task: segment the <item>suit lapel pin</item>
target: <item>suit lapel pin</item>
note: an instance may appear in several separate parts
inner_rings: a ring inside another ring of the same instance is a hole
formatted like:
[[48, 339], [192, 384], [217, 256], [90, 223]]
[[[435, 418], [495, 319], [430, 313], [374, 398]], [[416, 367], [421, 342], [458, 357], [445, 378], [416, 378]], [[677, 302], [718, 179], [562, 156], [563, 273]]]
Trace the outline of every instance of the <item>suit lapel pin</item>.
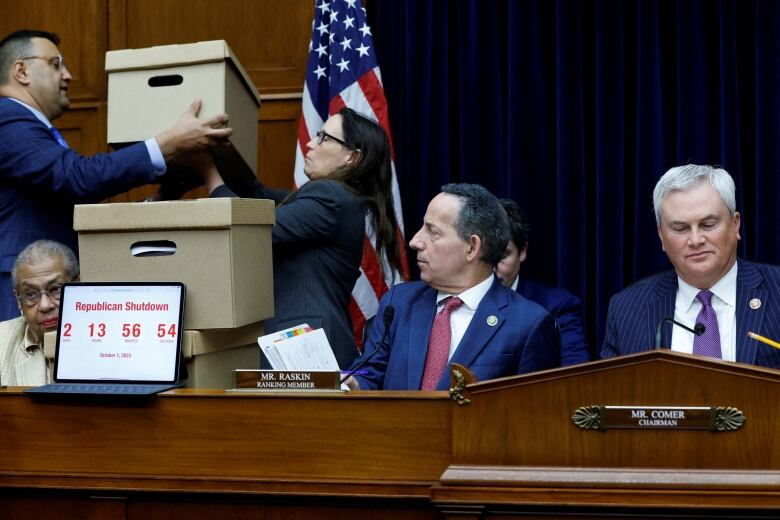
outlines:
[[492, 315], [488, 317], [486, 321], [489, 326], [494, 327], [498, 322], [498, 318], [494, 315]]
[[750, 300], [749, 305], [751, 309], [756, 310], [760, 308], [762, 303], [760, 299], [756, 298], [754, 298]]

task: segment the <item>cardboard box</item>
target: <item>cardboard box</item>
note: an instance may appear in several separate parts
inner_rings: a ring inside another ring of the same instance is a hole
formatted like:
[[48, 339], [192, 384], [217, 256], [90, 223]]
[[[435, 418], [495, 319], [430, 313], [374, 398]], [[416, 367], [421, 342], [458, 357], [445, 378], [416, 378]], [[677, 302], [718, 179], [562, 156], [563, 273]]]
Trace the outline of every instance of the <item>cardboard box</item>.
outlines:
[[[260, 349], [257, 343], [257, 339], [264, 335], [264, 325], [260, 322], [233, 329], [191, 330], [185, 330], [182, 340], [182, 356], [187, 360], [238, 346], [253, 345], [255, 349], [255, 364], [259, 365], [260, 355]], [[232, 373], [230, 375], [232, 385]]]
[[196, 356], [186, 361], [188, 372], [188, 377], [185, 382], [185, 388], [216, 389], [233, 389], [234, 379], [233, 371], [238, 367], [242, 368], [249, 367], [257, 369], [260, 365], [260, 351], [256, 342], [251, 344], [236, 346], [225, 349]]
[[173, 126], [196, 96], [202, 99], [202, 105], [199, 117], [206, 118], [219, 113], [227, 113], [233, 134], [230, 139], [233, 148], [217, 151], [217, 165], [224, 176], [239, 174], [256, 176], [257, 163], [257, 132], [260, 97], [254, 84], [224, 39], [181, 45], [169, 45], [138, 49], [107, 51], [105, 65], [108, 76], [108, 143], [117, 148], [153, 137]]
[[[234, 369], [258, 369], [260, 365], [260, 351], [256, 339], [264, 334], [263, 323], [255, 323], [240, 328], [216, 330], [185, 330], [182, 340], [182, 353], [186, 363], [188, 375], [184, 385], [188, 388], [212, 388], [223, 389], [234, 388]], [[56, 345], [57, 331], [44, 334], [44, 354], [47, 359], [54, 359]]]
[[219, 198], [162, 202], [77, 205], [74, 212], [74, 229], [79, 233], [79, 247], [82, 281], [182, 281], [186, 286], [184, 329], [228, 329], [255, 323], [274, 316], [271, 231], [274, 220], [274, 202], [269, 200]]
[[185, 330], [183, 340], [182, 351], [188, 371], [188, 377], [185, 382], [186, 388], [212, 388], [225, 389], [232, 388], [234, 379], [233, 371], [238, 368], [260, 368], [260, 350], [256, 339], [264, 334], [263, 323], [257, 323], [234, 329], [210, 330]]

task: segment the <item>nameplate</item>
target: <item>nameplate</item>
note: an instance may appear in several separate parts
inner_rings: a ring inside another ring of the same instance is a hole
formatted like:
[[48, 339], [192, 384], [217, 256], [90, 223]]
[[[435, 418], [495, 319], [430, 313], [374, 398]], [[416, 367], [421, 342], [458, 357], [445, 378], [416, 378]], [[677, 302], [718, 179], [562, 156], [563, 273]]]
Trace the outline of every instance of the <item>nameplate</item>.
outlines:
[[340, 389], [340, 371], [294, 371], [239, 369], [234, 371], [235, 389], [271, 390], [333, 390]]
[[659, 407], [641, 406], [610, 406], [593, 405], [577, 408], [572, 417], [574, 424], [580, 428], [600, 430], [611, 429], [684, 429], [688, 430], [731, 431], [739, 429], [745, 421], [745, 416], [741, 411], [733, 407], [685, 407], [663, 406]]

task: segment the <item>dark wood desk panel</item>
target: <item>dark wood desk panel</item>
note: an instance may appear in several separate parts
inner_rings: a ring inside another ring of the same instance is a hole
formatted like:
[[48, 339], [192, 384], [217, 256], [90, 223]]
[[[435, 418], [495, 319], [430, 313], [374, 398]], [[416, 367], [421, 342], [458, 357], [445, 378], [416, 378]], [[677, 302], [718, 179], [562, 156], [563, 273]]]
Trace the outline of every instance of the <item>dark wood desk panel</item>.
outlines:
[[[780, 372], [664, 351], [467, 385], [461, 395], [471, 402], [458, 406], [443, 392], [357, 392], [349, 394], [255, 393], [179, 390], [143, 401], [65, 399], [35, 401], [14, 388], [0, 393], [0, 518], [94, 518], [152, 520], [167, 518], [323, 519], [420, 520], [425, 519], [636, 518], [768, 518], [780, 515], [780, 451], [773, 449], [780, 434]], [[628, 429], [582, 430], [571, 421], [575, 409], [588, 405], [655, 406], [733, 406], [745, 413], [745, 424], [733, 431]]]
[[[266, 394], [213, 391], [177, 390], [144, 400], [105, 398], [87, 400], [69, 396], [34, 400], [16, 388], [0, 391], [0, 413], [4, 419], [0, 431], [0, 486], [6, 494], [5, 508], [13, 507], [16, 494], [42, 494], [66, 504], [71, 497], [114, 496], [128, 500], [125, 513], [142, 510], [148, 518], [150, 512], [142, 504], [164, 504], [175, 509], [207, 497], [211, 508], [221, 509], [214, 504], [237, 503], [236, 507], [249, 507], [271, 496], [281, 511], [308, 503], [294, 497], [322, 500], [330, 512], [338, 504], [367, 514], [378, 500], [384, 505], [375, 511], [396, 507], [418, 519], [418, 509], [431, 516], [430, 490], [449, 463], [451, 450], [451, 405], [445, 393], [401, 392], [357, 392], [350, 394]], [[280, 504], [277, 497], [289, 497]], [[250, 495], [249, 504], [240, 505]]]
[[[477, 510], [470, 518], [537, 518], [543, 513], [556, 518], [574, 518], [581, 514], [614, 518], [713, 518], [754, 518], [780, 515], [780, 450], [775, 449], [780, 433], [780, 371], [662, 350], [497, 380], [468, 384], [462, 396], [471, 402], [453, 409], [453, 461], [432, 491], [432, 500], [459, 520]], [[745, 415], [744, 423], [736, 429], [716, 432], [708, 429], [663, 429], [640, 427], [599, 430], [578, 428], [572, 418], [577, 410], [594, 405], [640, 407], [732, 407]]]

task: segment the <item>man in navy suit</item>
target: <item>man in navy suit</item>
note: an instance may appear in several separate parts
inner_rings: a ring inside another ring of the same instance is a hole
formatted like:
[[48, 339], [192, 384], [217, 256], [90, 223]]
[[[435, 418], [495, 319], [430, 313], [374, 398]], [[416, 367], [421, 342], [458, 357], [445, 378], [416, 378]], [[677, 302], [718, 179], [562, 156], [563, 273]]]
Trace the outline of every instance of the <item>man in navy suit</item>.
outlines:
[[780, 304], [776, 301], [780, 290], [780, 268], [737, 259], [737, 243], [740, 238], [740, 214], [735, 211], [735, 184], [726, 170], [709, 166], [687, 165], [670, 169], [657, 183], [653, 195], [658, 234], [663, 248], [675, 269], [641, 281], [615, 295], [610, 303], [602, 352], [604, 358], [652, 349], [657, 327], [664, 318], [672, 317], [691, 329], [698, 323], [706, 324], [704, 332], [697, 336], [678, 326], [664, 324], [662, 344], [674, 350], [774, 368], [780, 367], [780, 351], [748, 337], [748, 330], [775, 339], [780, 338]]
[[72, 228], [73, 206], [77, 203], [93, 203], [140, 185], [159, 182], [169, 163], [175, 163], [226, 142], [232, 131], [228, 128], [215, 128], [228, 122], [224, 114], [207, 119], [196, 118], [201, 104], [197, 99], [172, 128], [153, 138], [113, 153], [84, 157], [71, 150], [52, 123], [69, 107], [68, 90], [71, 75], [58, 48], [59, 37], [49, 32], [22, 30], [6, 36], [0, 43], [0, 322], [19, 313], [14, 299], [10, 272], [16, 256], [27, 245], [39, 239], [58, 241], [77, 251], [77, 237]]
[[544, 307], [555, 319], [559, 327], [561, 338], [561, 366], [577, 364], [589, 361], [590, 356], [583, 325], [581, 300], [565, 289], [561, 288], [550, 288], [541, 283], [520, 275], [521, 264], [527, 259], [529, 226], [526, 216], [515, 201], [508, 199], [500, 199], [501, 204], [508, 216], [511, 234], [511, 238], [502, 259], [496, 266], [496, 273], [503, 284], [530, 300]]
[[[449, 364], [458, 363], [468, 367], [479, 380], [483, 380], [560, 366], [559, 337], [554, 320], [543, 308], [503, 286], [492, 271], [504, 253], [509, 237], [508, 220], [498, 200], [480, 185], [448, 184], [429, 204], [422, 227], [409, 243], [416, 251], [422, 281], [398, 284], [383, 297], [366, 342], [363, 356], [354, 362], [353, 368], [367, 360], [364, 373], [354, 376], [347, 384], [353, 389], [441, 390], [449, 388]], [[394, 308], [394, 317], [387, 327], [382, 318], [390, 305]], [[442, 337], [446, 337], [441, 364], [434, 361], [442, 344]], [[447, 312], [449, 320], [441, 318]]]

